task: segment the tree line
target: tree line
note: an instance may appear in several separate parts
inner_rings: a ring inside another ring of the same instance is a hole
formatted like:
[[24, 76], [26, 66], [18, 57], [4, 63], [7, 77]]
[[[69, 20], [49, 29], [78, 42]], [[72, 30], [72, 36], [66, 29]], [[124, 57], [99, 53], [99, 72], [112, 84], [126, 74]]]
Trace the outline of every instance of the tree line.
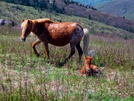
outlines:
[[[38, 9], [44, 10], [47, 9], [45, 10], [55, 11], [59, 13], [64, 13], [64, 8], [61, 8], [57, 7], [56, 2], [55, 4], [55, 0], [1, 0], [9, 3], [19, 4], [28, 6], [32, 6]], [[72, 0], [63, 0], [65, 3], [66, 4], [70, 3]]]
[[[1, 0], [9, 3], [19, 4], [28, 6], [32, 6], [38, 9], [45, 10], [55, 11], [59, 13], [65, 13], [64, 7], [61, 8], [57, 6], [56, 2], [54, 1], [56, 0]], [[81, 6], [85, 6], [81, 4], [72, 0], [61, 0], [67, 5], [69, 5], [71, 3], [76, 3], [74, 4]], [[92, 8], [88, 6], [88, 7], [92, 9]], [[86, 5], [85, 7], [87, 7]]]

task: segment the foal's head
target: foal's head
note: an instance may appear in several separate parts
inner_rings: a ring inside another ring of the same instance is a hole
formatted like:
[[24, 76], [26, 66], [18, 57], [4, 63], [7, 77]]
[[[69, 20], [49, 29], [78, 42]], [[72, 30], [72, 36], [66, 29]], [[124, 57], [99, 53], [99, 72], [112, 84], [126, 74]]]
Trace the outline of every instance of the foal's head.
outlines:
[[33, 25], [32, 20], [22, 20], [21, 29], [22, 27], [22, 34], [20, 39], [23, 41], [25, 41], [27, 36], [28, 36], [33, 28]]
[[90, 67], [92, 59], [93, 58], [89, 56], [85, 56], [84, 58], [86, 71], [90, 71]]
[[87, 71], [88, 75], [95, 76], [99, 76], [101, 73], [100, 69], [95, 65], [93, 65], [91, 64], [92, 58], [91, 56], [85, 56], [85, 60], [86, 68], [86, 73]]
[[84, 57], [85, 61], [85, 64], [87, 64], [91, 65], [92, 57], [90, 56], [86, 56]]

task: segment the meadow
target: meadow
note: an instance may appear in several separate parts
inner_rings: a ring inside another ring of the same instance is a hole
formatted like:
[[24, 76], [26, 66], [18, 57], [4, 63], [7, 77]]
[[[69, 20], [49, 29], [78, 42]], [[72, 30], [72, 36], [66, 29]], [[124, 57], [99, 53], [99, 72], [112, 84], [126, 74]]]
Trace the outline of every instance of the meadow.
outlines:
[[[58, 63], [64, 60], [64, 59], [69, 53], [69, 45], [64, 47], [60, 48], [50, 45], [50, 58], [49, 63], [46, 59], [44, 51], [44, 48], [42, 44], [38, 45], [37, 48], [41, 54], [41, 57], [36, 57], [33, 53], [33, 51], [31, 47], [31, 43], [37, 38], [29, 36], [25, 43], [21, 42], [19, 38], [21, 34], [21, 32], [11, 28], [7, 27], [1, 27], [0, 42], [0, 100], [5, 101], [47, 101], [109, 101], [107, 100], [114, 101], [118, 101], [122, 100], [125, 101], [130, 101], [134, 100], [134, 82], [133, 78], [134, 74], [134, 48], [133, 44], [134, 40], [133, 38], [128, 40], [123, 39], [118, 37], [111, 38], [107, 37], [94, 35], [90, 35], [90, 49], [95, 50], [96, 54], [94, 58], [92, 63], [96, 65], [101, 69], [102, 73], [99, 77], [90, 77], [82, 76], [79, 72], [80, 68], [84, 65], [84, 58], [80, 64], [78, 61], [78, 53], [75, 54], [65, 65], [61, 67], [57, 66]], [[1, 31], [4, 30], [4, 32]]]
[[[1, 11], [1, 13], [7, 15], [11, 13], [11, 15], [15, 14], [17, 15], [12, 17], [15, 22], [16, 20], [19, 24], [22, 18], [38, 18], [39, 16], [48, 17], [54, 20], [71, 21], [75, 21], [79, 22], [83, 26], [90, 30], [90, 46], [89, 50], [95, 50], [96, 55], [91, 63], [98, 66], [103, 73], [98, 77], [90, 77], [82, 76], [79, 71], [84, 64], [84, 55], [80, 64], [78, 61], [78, 55], [77, 50], [73, 57], [63, 66], [61, 67], [56, 64], [63, 61], [65, 57], [67, 57], [69, 53], [69, 45], [62, 47], [56, 47], [50, 44], [50, 61], [46, 60], [46, 58], [43, 45], [41, 44], [37, 46], [38, 51], [41, 53], [40, 57], [36, 57], [33, 52], [31, 45], [34, 40], [36, 40], [36, 37], [28, 36], [27, 41], [23, 42], [20, 41], [21, 29], [8, 26], [0, 26], [0, 100], [3, 101], [134, 101], [134, 78], [133, 80], [134, 73], [134, 38], [132, 33], [119, 29], [109, 26], [84, 18], [77, 17], [57, 14], [53, 15], [50, 13], [39, 11], [33, 8], [28, 8], [25, 6], [18, 6], [26, 12], [31, 12], [29, 13], [19, 12], [13, 12], [5, 9], [5, 13]], [[10, 5], [11, 6], [10, 10], [15, 9], [16, 6], [12, 4], [7, 4], [9, 9]], [[7, 7], [6, 5], [2, 8]]]

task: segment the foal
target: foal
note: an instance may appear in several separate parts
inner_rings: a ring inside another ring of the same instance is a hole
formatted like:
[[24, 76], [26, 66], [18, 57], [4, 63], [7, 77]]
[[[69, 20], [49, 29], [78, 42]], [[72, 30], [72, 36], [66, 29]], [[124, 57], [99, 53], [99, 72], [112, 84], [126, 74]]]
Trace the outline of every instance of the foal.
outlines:
[[92, 65], [91, 63], [92, 59], [93, 58], [89, 56], [85, 56], [84, 60], [85, 58], [85, 64], [80, 71], [82, 75], [83, 74], [89, 76], [99, 76], [101, 72], [100, 73], [100, 69], [95, 65]]

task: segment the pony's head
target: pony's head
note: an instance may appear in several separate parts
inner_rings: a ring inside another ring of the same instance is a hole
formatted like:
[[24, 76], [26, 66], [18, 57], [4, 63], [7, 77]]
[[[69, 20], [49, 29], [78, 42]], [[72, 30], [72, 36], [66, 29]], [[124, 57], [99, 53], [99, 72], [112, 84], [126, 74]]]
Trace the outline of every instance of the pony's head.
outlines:
[[32, 30], [34, 25], [33, 26], [32, 20], [22, 20], [21, 28], [22, 30], [22, 34], [20, 39], [23, 41], [25, 41], [27, 36], [29, 35]]

